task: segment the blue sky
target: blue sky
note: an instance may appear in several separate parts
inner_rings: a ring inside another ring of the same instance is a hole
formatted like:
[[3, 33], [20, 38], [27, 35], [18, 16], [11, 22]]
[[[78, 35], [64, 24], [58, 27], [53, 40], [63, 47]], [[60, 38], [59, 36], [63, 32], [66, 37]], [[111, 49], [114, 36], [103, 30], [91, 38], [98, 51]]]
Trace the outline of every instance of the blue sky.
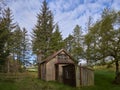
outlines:
[[[120, 0], [47, 0], [49, 8], [53, 12], [54, 16], [54, 22], [59, 24], [60, 28], [60, 32], [61, 31], [64, 38], [68, 36], [73, 30], [76, 24], [80, 25], [83, 29], [84, 31], [85, 27], [86, 22], [87, 23], [89, 16], [92, 16], [94, 22], [100, 18], [100, 15], [103, 9], [106, 8], [106, 7], [115, 9], [116, 11], [120, 10]], [[32, 29], [36, 23], [37, 19], [37, 13], [39, 13], [41, 6], [41, 4], [43, 0], [8, 0], [8, 5], [11, 9], [14, 16], [14, 21], [20, 23], [18, 24], [22, 27], [26, 27], [30, 34], [32, 31]]]

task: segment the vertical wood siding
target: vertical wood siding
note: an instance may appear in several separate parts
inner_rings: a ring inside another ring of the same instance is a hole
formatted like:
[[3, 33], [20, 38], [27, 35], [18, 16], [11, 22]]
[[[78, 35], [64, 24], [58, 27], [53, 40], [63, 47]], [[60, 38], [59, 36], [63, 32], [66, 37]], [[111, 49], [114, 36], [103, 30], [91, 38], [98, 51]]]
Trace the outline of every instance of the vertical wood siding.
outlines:
[[80, 67], [80, 75], [81, 73], [80, 78], [80, 82], [81, 86], [89, 86], [94, 85], [94, 70], [90, 69], [86, 67]]
[[46, 81], [55, 81], [55, 66], [56, 58], [52, 58], [54, 59], [50, 61], [46, 64]]

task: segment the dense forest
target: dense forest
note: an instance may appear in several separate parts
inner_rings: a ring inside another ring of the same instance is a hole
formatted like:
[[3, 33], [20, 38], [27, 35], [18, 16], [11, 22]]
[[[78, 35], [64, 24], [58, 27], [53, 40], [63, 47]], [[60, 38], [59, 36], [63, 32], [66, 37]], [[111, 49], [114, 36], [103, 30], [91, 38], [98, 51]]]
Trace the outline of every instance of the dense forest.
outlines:
[[100, 19], [93, 23], [92, 20], [92, 16], [90, 16], [86, 25], [86, 33], [83, 33], [84, 31], [81, 26], [77, 25], [74, 27], [73, 32], [63, 39], [62, 35], [60, 31], [59, 26], [55, 21], [54, 23], [54, 16], [52, 12], [48, 6], [46, 0], [44, 0], [41, 7], [39, 12], [37, 15], [37, 22], [33, 29], [31, 33], [32, 33], [31, 39], [30, 40], [26, 28], [21, 28], [18, 23], [14, 22], [14, 16], [11, 11], [10, 7], [5, 8], [7, 7], [3, 4], [3, 1], [0, 1], [0, 53], [0, 72], [15, 72], [22, 71], [24, 66], [29, 62], [30, 55], [30, 51], [31, 52], [37, 56], [40, 53], [44, 54], [43, 55], [42, 60], [43, 60], [48, 56], [57, 51], [63, 48], [64, 49], [68, 52], [69, 52], [76, 62], [77, 62], [81, 59], [87, 60], [87, 65], [91, 66], [96, 65], [104, 65], [106, 64], [109, 68], [111, 64], [115, 64], [116, 68], [115, 67], [116, 73], [116, 77], [120, 76], [119, 64], [120, 58], [120, 11], [117, 11], [113, 9], [105, 8], [102, 13]]

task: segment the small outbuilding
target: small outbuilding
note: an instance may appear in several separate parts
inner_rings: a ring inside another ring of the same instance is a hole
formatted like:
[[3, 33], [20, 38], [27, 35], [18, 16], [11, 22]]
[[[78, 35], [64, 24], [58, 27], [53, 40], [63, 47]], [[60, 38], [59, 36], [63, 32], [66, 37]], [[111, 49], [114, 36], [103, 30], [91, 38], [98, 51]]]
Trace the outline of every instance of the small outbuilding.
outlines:
[[[76, 64], [71, 56], [63, 49], [59, 50], [59, 51], [54, 53], [54, 54], [50, 56], [46, 59], [42, 61], [41, 60], [38, 64], [39, 68], [38, 70], [39, 74], [38, 74], [40, 79], [47, 81], [56, 81], [61, 82], [68, 85], [73, 86], [82, 86], [82, 83], [84, 83], [84, 86], [93, 85], [94, 83], [94, 75], [93, 70], [85, 68], [83, 68], [77, 65]], [[81, 79], [83, 78], [84, 80]], [[88, 72], [89, 70], [89, 74]], [[90, 81], [88, 81], [89, 79]], [[87, 83], [89, 82], [89, 84]]]

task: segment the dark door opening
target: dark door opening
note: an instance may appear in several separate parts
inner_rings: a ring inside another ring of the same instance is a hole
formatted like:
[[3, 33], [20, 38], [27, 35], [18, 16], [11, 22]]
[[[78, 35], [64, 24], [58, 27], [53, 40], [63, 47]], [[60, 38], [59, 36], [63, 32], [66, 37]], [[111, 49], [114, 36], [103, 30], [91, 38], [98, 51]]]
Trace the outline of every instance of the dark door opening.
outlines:
[[63, 66], [63, 83], [71, 86], [76, 86], [76, 82], [75, 69], [75, 65], [71, 64], [69, 65]]

